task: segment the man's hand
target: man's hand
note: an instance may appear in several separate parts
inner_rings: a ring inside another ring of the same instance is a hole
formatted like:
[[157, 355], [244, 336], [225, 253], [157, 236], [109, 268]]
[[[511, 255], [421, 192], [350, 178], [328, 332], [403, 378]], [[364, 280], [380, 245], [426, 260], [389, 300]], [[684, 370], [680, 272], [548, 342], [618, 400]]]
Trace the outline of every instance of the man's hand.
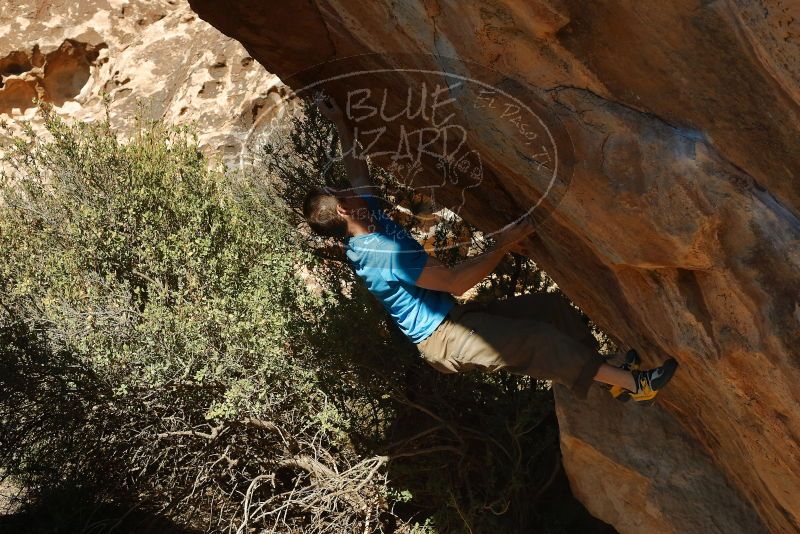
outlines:
[[316, 103], [322, 115], [333, 122], [338, 133], [342, 151], [342, 157], [353, 194], [358, 195], [375, 195], [374, 189], [373, 189], [365, 156], [356, 154], [354, 135], [346, 120], [343, 112], [334, 99], [320, 91], [315, 97]]
[[323, 116], [337, 124], [343, 123], [344, 115], [341, 109], [333, 98], [326, 95], [322, 92], [319, 92], [315, 97], [315, 102]]
[[496, 234], [495, 240], [498, 248], [509, 250], [518, 242], [534, 233], [535, 227], [528, 217], [523, 217], [523, 218]]

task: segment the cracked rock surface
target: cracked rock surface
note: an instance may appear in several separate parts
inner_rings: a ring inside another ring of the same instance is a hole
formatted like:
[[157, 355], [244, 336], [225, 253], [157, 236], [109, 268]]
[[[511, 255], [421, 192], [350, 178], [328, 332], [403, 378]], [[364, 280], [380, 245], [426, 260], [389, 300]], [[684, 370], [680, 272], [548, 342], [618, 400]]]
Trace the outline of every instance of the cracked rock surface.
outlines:
[[[791, 0], [643, 0], [421, 1], [415, 2], [324, 0], [266, 4], [255, 0], [190, 0], [193, 9], [205, 20], [240, 42], [254, 58], [296, 90], [327, 77], [325, 89], [342, 100], [357, 85], [353, 78], [334, 76], [358, 68], [372, 71], [358, 79], [387, 87], [387, 105], [400, 108], [413, 78], [406, 72], [390, 72], [425, 54], [414, 67], [453, 66], [443, 58], [460, 60], [459, 73], [505, 89], [512, 98], [537, 100], [539, 114], [555, 133], [551, 141], [559, 150], [558, 198], [525, 250], [552, 276], [567, 295], [623, 346], [637, 348], [650, 366], [674, 355], [682, 366], [656, 408], [645, 412], [632, 405], [610, 405], [600, 389], [583, 403], [563, 391], [556, 392], [564, 458], [573, 490], [593, 513], [624, 532], [792, 532], [800, 530], [800, 114], [800, 4]], [[542, 161], [524, 154], [500, 124], [508, 109], [462, 105], [460, 118], [470, 125], [467, 145], [482, 164], [486, 179], [463, 194], [463, 217], [485, 229], [496, 228], [527, 209], [543, 195]], [[458, 184], [446, 182], [438, 198], [451, 205], [462, 201]], [[417, 176], [419, 186], [441, 182], [441, 170], [429, 164]], [[397, 147], [398, 133], [388, 132], [374, 147]], [[377, 115], [361, 121], [363, 129], [379, 126]], [[350, 56], [349, 60], [310, 70], [311, 66]]]

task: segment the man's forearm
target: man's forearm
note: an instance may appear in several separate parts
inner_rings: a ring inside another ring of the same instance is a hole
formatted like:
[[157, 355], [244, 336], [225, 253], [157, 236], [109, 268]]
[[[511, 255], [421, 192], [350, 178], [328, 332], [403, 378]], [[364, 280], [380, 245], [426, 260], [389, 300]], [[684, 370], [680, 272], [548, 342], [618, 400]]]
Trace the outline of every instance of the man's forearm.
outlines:
[[481, 281], [495, 269], [507, 252], [507, 247], [499, 247], [462, 262], [451, 268], [452, 273], [454, 274], [453, 289], [453, 293], [457, 295], [461, 295]]
[[[361, 188], [369, 185], [369, 171], [365, 160], [357, 157], [353, 132], [345, 118], [335, 122], [335, 124], [339, 135], [345, 168], [349, 179], [354, 187]], [[361, 191], [356, 192], [361, 194]]]

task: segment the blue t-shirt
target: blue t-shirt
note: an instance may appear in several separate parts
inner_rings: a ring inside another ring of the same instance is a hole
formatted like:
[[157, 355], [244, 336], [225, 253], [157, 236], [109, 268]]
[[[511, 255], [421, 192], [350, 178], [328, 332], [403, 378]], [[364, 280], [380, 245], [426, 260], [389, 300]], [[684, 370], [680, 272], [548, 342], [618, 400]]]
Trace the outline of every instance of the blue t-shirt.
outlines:
[[403, 333], [416, 344], [428, 337], [443, 320], [455, 303], [451, 294], [418, 287], [415, 283], [426, 264], [428, 256], [423, 247], [402, 228], [385, 215], [374, 196], [363, 196], [369, 206], [370, 212], [378, 228], [372, 233], [350, 237], [346, 243], [346, 254], [357, 275], [363, 279], [369, 291], [377, 298], [392, 317]]

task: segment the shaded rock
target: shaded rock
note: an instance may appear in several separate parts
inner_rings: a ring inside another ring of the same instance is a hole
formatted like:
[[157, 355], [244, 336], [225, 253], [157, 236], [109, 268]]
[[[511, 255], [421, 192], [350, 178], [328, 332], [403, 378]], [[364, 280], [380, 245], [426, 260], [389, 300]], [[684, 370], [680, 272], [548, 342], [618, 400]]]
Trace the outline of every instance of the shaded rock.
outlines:
[[[564, 445], [572, 482], [588, 508], [623, 531], [651, 528], [679, 531], [691, 524], [710, 531], [800, 531], [800, 269], [800, 54], [800, 4], [786, 0], [657, 2], [651, 1], [584, 2], [569, 0], [462, 2], [435, 0], [419, 2], [328, 0], [265, 4], [251, 0], [191, 0], [192, 9], [226, 34], [239, 40], [253, 57], [298, 91], [325, 79], [324, 88], [342, 101], [369, 83], [394, 110], [403, 108], [406, 88], [420, 84], [405, 68], [447, 70], [505, 91], [508, 97], [534, 103], [546, 130], [556, 132], [545, 150], [555, 161], [525, 153], [505, 110], [479, 105], [480, 89], [445, 84], [458, 120], [467, 126], [466, 146], [485, 171], [479, 187], [465, 188], [443, 178], [434, 161], [422, 162], [414, 186], [437, 186], [437, 199], [485, 230], [495, 229], [545, 198], [538, 233], [526, 243], [527, 251], [586, 313], [623, 345], [638, 348], [649, 365], [675, 355], [682, 367], [661, 401], [663, 410], [649, 413], [660, 437], [681, 436], [671, 449], [655, 438], [639, 444], [615, 431], [591, 431], [564, 424]], [[397, 121], [370, 150], [396, 153], [403, 128], [420, 128], [423, 118]], [[618, 467], [637, 489], [624, 493], [585, 490]], [[652, 479], [642, 462], [623, 462], [618, 452], [628, 450], [654, 463], [671, 483], [645, 492]], [[586, 409], [560, 394], [559, 415], [565, 421]], [[690, 453], [699, 475], [679, 478], [680, 457]], [[379, 113], [358, 123], [362, 131], [382, 126]], [[740, 521], [701, 521], [703, 513], [738, 517]], [[681, 498], [696, 516], [674, 518]], [[359, 82], [345, 75], [359, 69], [365, 72]], [[551, 182], [558, 194], [547, 196]], [[598, 465], [598, 470], [571, 468]]]

